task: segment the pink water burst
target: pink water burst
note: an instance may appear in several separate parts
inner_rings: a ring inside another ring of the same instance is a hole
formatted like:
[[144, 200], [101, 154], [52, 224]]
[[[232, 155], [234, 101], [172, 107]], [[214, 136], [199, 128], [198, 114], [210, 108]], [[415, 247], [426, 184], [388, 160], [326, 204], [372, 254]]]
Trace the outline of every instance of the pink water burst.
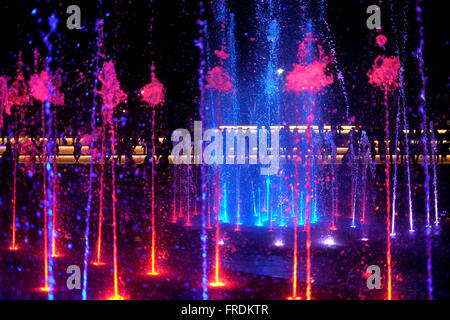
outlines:
[[287, 74], [286, 78], [287, 82], [286, 84], [287, 90], [296, 92], [297, 93], [304, 91], [313, 92], [317, 92], [333, 82], [333, 76], [325, 74], [327, 63], [319, 61], [315, 61], [309, 65], [295, 64], [293, 70]]
[[102, 87], [99, 93], [102, 97], [105, 108], [103, 108], [105, 119], [107, 122], [112, 123], [113, 113], [114, 107], [120, 103], [126, 101], [127, 95], [121, 90], [120, 85], [115, 70], [114, 61], [109, 61], [104, 63], [102, 69], [99, 74], [98, 78], [102, 84]]
[[309, 64], [307, 62], [306, 63], [309, 51], [307, 47], [308, 44], [313, 41], [311, 34], [308, 33], [304, 41], [299, 45], [298, 52], [299, 62], [293, 65], [293, 70], [289, 72], [286, 77], [286, 87], [288, 91], [292, 91], [298, 94], [303, 91], [307, 91], [311, 93], [315, 93], [321, 90], [325, 87], [333, 83], [334, 79], [333, 74], [327, 75], [328, 69], [327, 65], [329, 64], [330, 58], [325, 55], [321, 46], [319, 44], [317, 47], [319, 54], [318, 59]]
[[230, 57], [230, 55], [223, 50], [215, 50], [214, 52], [220, 59], [224, 60]]
[[375, 60], [371, 68], [366, 75], [369, 77], [369, 83], [381, 89], [386, 92], [393, 91], [399, 87], [399, 73], [401, 64], [399, 58], [395, 56], [393, 57], [387, 57], [383, 55], [379, 55]]
[[151, 82], [145, 85], [140, 91], [140, 95], [144, 101], [148, 103], [151, 107], [155, 107], [156, 106], [164, 103], [165, 93], [165, 89], [163, 84], [157, 79], [155, 74], [152, 71], [151, 78]]
[[206, 83], [206, 88], [210, 88], [215, 89], [220, 92], [228, 92], [232, 90], [233, 88], [233, 83], [231, 82], [231, 78], [225, 70], [221, 66], [217, 66], [212, 69], [213, 70], [208, 71], [206, 78], [207, 84]]
[[54, 77], [52, 81], [53, 87], [51, 102], [55, 105], [64, 105], [64, 95], [60, 90], [62, 83], [61, 73], [57, 73]]
[[379, 47], [384, 48], [387, 42], [387, 39], [383, 34], [379, 34], [376, 38], [376, 43]]
[[41, 73], [31, 75], [29, 82], [30, 93], [33, 98], [41, 102], [47, 101], [48, 100], [52, 103], [56, 105], [60, 105], [64, 104], [64, 94], [59, 91], [61, 83], [61, 79], [58, 77], [52, 78], [50, 74], [46, 71], [42, 71]]
[[7, 98], [6, 109], [6, 113], [11, 116], [11, 107], [14, 105], [19, 106], [23, 106], [27, 104], [30, 100], [30, 95], [28, 86], [23, 75], [20, 71], [16, 79], [12, 84], [9, 90]]
[[[2, 117], [4, 111], [8, 100], [8, 87], [7, 80], [6, 76], [1, 76], [0, 79], [0, 117]], [[1, 122], [0, 124], [1, 126]]]

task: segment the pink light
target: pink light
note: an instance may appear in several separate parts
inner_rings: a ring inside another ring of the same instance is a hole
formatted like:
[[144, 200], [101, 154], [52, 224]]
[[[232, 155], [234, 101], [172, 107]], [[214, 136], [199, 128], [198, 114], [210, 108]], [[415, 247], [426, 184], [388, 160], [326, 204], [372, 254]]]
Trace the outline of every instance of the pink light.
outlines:
[[369, 83], [381, 89], [386, 92], [388, 92], [391, 90], [395, 90], [399, 85], [399, 78], [400, 62], [398, 57], [387, 57], [383, 55], [379, 55], [375, 60], [371, 70], [368, 71], [367, 75], [369, 78]]
[[156, 77], [154, 73], [155, 72], [152, 72], [151, 77], [151, 82], [143, 87], [140, 92], [142, 99], [153, 107], [164, 103], [165, 93], [165, 89], [163, 85]]
[[230, 55], [223, 50], [215, 50], [214, 53], [220, 58], [224, 60], [228, 58], [229, 58]]
[[230, 76], [228, 74], [222, 67], [218, 66], [215, 67], [209, 71], [206, 78], [207, 84], [206, 83], [206, 88], [212, 88], [217, 90], [218, 91], [226, 92], [230, 91], [233, 87]]
[[52, 94], [49, 98], [52, 104], [59, 105], [64, 105], [64, 94], [58, 91], [61, 85], [61, 78], [57, 76], [51, 79], [51, 75], [47, 72], [43, 71], [40, 73], [31, 75], [29, 82], [30, 92], [33, 98], [41, 102], [46, 101], [48, 97], [50, 89], [50, 86], [52, 86]]
[[102, 88], [99, 92], [103, 99], [103, 103], [106, 108], [104, 111], [105, 119], [107, 122], [112, 123], [113, 111], [115, 106], [124, 101], [126, 101], [127, 95], [121, 90], [120, 85], [115, 70], [114, 61], [108, 61], [103, 64], [103, 67], [99, 74], [98, 78], [102, 84]]
[[376, 43], [379, 47], [384, 48], [387, 42], [387, 38], [382, 34], [381, 34], [376, 37]]

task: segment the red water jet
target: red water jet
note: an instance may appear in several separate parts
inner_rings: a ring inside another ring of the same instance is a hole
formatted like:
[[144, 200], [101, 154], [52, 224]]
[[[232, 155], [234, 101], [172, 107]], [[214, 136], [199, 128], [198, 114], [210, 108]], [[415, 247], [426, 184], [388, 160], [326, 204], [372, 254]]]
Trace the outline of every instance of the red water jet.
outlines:
[[111, 299], [122, 299], [122, 297], [119, 293], [118, 282], [118, 269], [117, 246], [117, 230], [116, 207], [117, 198], [116, 195], [115, 172], [115, 127], [113, 121], [113, 115], [115, 106], [122, 102], [126, 101], [127, 96], [121, 89], [115, 70], [114, 64], [111, 60], [103, 64], [103, 67], [99, 74], [98, 78], [102, 84], [102, 88], [99, 92], [103, 99], [104, 108], [102, 108], [104, 120], [109, 124], [109, 128], [111, 133], [112, 182], [113, 222], [113, 267], [114, 273], [113, 277], [114, 287], [114, 295]]
[[[298, 48], [298, 53], [299, 63], [293, 64], [293, 70], [289, 72], [286, 77], [286, 90], [294, 92], [298, 95], [303, 92], [307, 93], [305, 101], [309, 101], [312, 94], [317, 93], [333, 82], [333, 75], [327, 75], [328, 70], [327, 66], [331, 60], [325, 55], [321, 46], [317, 45], [319, 58], [308, 64], [308, 57], [313, 40], [312, 36], [309, 32]], [[311, 203], [311, 149], [312, 145], [311, 128], [314, 117], [314, 110], [315, 102], [311, 101], [307, 122], [306, 136], [307, 140], [307, 170], [306, 174], [307, 178], [306, 183], [307, 194], [306, 199], [306, 230], [307, 234], [306, 245], [306, 299], [311, 300], [311, 286], [312, 282], [311, 271], [311, 234], [310, 225]], [[297, 277], [297, 223], [295, 223], [294, 234], [294, 241], [293, 286], [293, 294], [292, 299], [299, 299], [296, 295]], [[296, 199], [298, 199], [298, 155], [295, 162], [296, 172]], [[295, 222], [298, 218], [298, 207], [295, 205]], [[299, 143], [297, 129], [296, 131], [296, 139]], [[299, 118], [299, 112], [297, 107], [296, 112]]]
[[141, 98], [152, 108], [152, 144], [151, 177], [151, 270], [146, 274], [151, 275], [158, 275], [156, 268], [156, 241], [155, 218], [155, 170], [155, 125], [156, 107], [159, 105], [164, 103], [165, 89], [163, 85], [156, 77], [154, 71], [154, 67], [152, 64], [151, 73], [151, 82], [143, 87], [140, 91]]
[[[233, 87], [233, 83], [231, 82], [231, 78], [225, 70], [221, 66], [217, 66], [208, 72], [206, 77], [207, 85], [204, 87], [214, 89], [218, 92], [217, 119], [219, 134], [221, 134], [220, 128], [221, 120], [220, 111], [221, 101], [220, 94], [232, 91]], [[225, 286], [225, 283], [221, 281], [220, 270], [220, 251], [219, 247], [220, 233], [220, 219], [219, 215], [220, 205], [220, 176], [219, 159], [217, 159], [216, 172], [216, 207], [215, 209], [216, 213], [215, 252], [215, 271], [214, 282], [210, 283], [210, 286], [217, 287]], [[218, 144], [218, 148], [222, 148], [221, 147], [219, 138]]]
[[386, 156], [385, 161], [385, 178], [386, 200], [386, 207], [387, 213], [386, 217], [387, 225], [387, 249], [386, 253], [387, 259], [387, 267], [388, 271], [387, 278], [387, 299], [392, 300], [392, 284], [391, 247], [390, 230], [391, 226], [390, 213], [391, 209], [390, 196], [390, 161], [388, 161], [389, 153], [389, 115], [388, 94], [394, 92], [399, 86], [399, 73], [401, 65], [400, 61], [398, 57], [388, 57], [381, 55], [376, 58], [372, 67], [367, 74], [369, 78], [369, 83], [380, 89], [384, 92], [385, 122], [385, 137], [386, 135], [385, 152]]

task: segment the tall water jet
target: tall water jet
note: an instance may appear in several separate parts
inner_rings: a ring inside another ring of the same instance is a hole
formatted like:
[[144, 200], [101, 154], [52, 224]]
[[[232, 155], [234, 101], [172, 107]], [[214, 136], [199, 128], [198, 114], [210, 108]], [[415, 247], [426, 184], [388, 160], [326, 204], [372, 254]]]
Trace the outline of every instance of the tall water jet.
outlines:
[[[268, 0], [270, 1], [258, 3], [256, 8], [259, 22], [259, 29], [265, 31], [261, 33], [261, 43], [263, 47], [259, 49], [262, 60], [263, 69], [261, 79], [261, 90], [263, 93], [259, 102], [263, 108], [257, 116], [256, 123], [259, 126], [265, 126], [268, 128], [275, 125], [277, 126], [281, 124], [280, 105], [281, 107], [280, 94], [281, 80], [279, 71], [280, 31], [280, 4], [278, 0]], [[269, 175], [265, 178], [266, 190], [266, 201], [267, 219], [269, 226], [269, 231], [273, 231], [273, 217], [278, 214], [276, 206], [272, 206], [272, 199], [278, 198], [278, 194], [281, 190], [276, 191], [273, 184], [277, 184], [282, 188], [282, 180], [276, 176]]]
[[[360, 150], [361, 145], [360, 144], [357, 146], [356, 155], [356, 160], [355, 157], [355, 152], [354, 148], [355, 140], [354, 134], [353, 133], [351, 140], [351, 147], [352, 159], [351, 158], [352, 167], [352, 219], [351, 227], [356, 228], [355, 219], [356, 221], [356, 202], [358, 191], [358, 184], [360, 159], [361, 149]], [[356, 161], [356, 166], [355, 164]]]
[[[104, 180], [106, 161], [106, 145], [105, 147], [106, 139], [106, 121], [104, 117], [102, 117], [101, 137], [100, 146], [100, 172], [99, 195], [99, 207], [97, 228], [96, 255], [96, 260], [93, 265], [99, 266], [105, 264], [102, 260], [102, 235], [104, 200]], [[100, 58], [106, 58], [102, 51], [103, 44], [104, 40], [103, 27], [104, 20], [102, 19], [98, 19], [96, 24], [97, 38], [97, 53], [95, 59], [96, 70], [94, 76], [94, 103], [91, 116], [91, 130], [95, 130], [95, 116], [94, 107], [96, 110], [96, 98], [98, 93], [97, 89], [98, 83], [98, 78], [100, 71]], [[90, 190], [92, 189], [92, 185], [90, 185]], [[91, 142], [93, 142], [93, 138]]]
[[[13, 199], [12, 203], [13, 207], [13, 214], [11, 228], [12, 232], [10, 250], [17, 250], [18, 248], [16, 241], [16, 224], [17, 202], [17, 175], [18, 163], [20, 155], [19, 141], [20, 131], [20, 124], [22, 115], [24, 112], [23, 108], [30, 100], [29, 89], [25, 81], [22, 70], [23, 64], [21, 58], [21, 53], [19, 53], [19, 58], [17, 66], [17, 76], [10, 89], [8, 91], [7, 79], [3, 75], [0, 80], [1, 94], [1, 117], [3, 122], [3, 111], [5, 111], [7, 115], [12, 116], [11, 108], [15, 105], [19, 110], [15, 114], [15, 129], [16, 133], [15, 135], [13, 152], [14, 156], [13, 181]], [[0, 123], [0, 131], [2, 126]]]
[[419, 25], [419, 46], [417, 50], [417, 55], [419, 63], [419, 72], [421, 80], [421, 85], [419, 98], [419, 111], [422, 117], [421, 128], [423, 134], [421, 139], [423, 148], [423, 167], [425, 178], [424, 188], [425, 194], [426, 216], [427, 229], [426, 232], [427, 273], [427, 282], [428, 300], [433, 300], [432, 260], [431, 240], [430, 207], [429, 175], [428, 160], [428, 135], [427, 116], [425, 106], [426, 108], [426, 91], [427, 79], [424, 73], [424, 61], [423, 57], [424, 43], [424, 28], [422, 20], [422, 10], [421, 6], [422, 2], [421, 0], [416, 0], [416, 7], [417, 21]]
[[53, 185], [55, 182], [55, 174], [53, 165], [53, 161], [56, 161], [56, 155], [53, 154], [53, 143], [57, 143], [53, 139], [53, 114], [51, 108], [52, 103], [58, 105], [64, 104], [64, 95], [58, 91], [59, 88], [55, 87], [55, 79], [51, 76], [50, 65], [53, 59], [52, 54], [52, 44], [49, 37], [56, 31], [58, 20], [54, 13], [47, 19], [51, 30], [43, 36], [43, 40], [47, 49], [47, 56], [45, 60], [45, 70], [38, 74], [31, 75], [29, 85], [32, 96], [43, 104], [42, 114], [43, 138], [42, 159], [43, 163], [47, 152], [47, 159], [43, 168], [44, 174], [44, 271], [44, 285], [41, 290], [48, 293], [48, 299], [53, 301], [54, 295], [54, 289], [55, 281], [53, 271], [53, 258], [50, 252], [53, 252], [53, 242], [48, 240], [53, 238], [53, 215], [54, 209], [53, 192], [54, 190]]
[[[214, 56], [211, 54], [208, 43], [211, 40], [208, 33], [205, 34], [207, 42], [206, 51], [208, 72], [206, 76], [206, 83], [205, 88], [209, 89], [210, 99], [208, 102], [210, 112], [207, 117], [215, 124], [217, 129], [214, 136], [215, 151], [215, 172], [212, 170], [215, 175], [215, 194], [213, 197], [215, 201], [214, 208], [216, 220], [215, 231], [215, 252], [214, 281], [209, 282], [211, 286], [216, 287], [224, 286], [225, 284], [222, 280], [220, 260], [220, 222], [221, 194], [223, 175], [221, 180], [221, 170], [219, 165], [223, 163], [222, 154], [223, 146], [222, 142], [223, 138], [221, 127], [223, 118], [222, 115], [227, 115], [221, 108], [222, 99], [225, 99], [225, 94], [235, 93], [234, 79], [229, 75], [231, 65], [232, 68], [234, 62], [230, 60], [230, 54], [226, 51], [234, 49], [231, 46], [227, 48], [225, 27], [227, 23], [227, 6], [225, 0], [214, 2], [213, 9], [214, 19], [218, 29], [219, 48], [214, 51]], [[219, 57], [219, 64], [210, 69], [211, 67], [210, 59]], [[229, 34], [228, 37], [233, 39], [234, 34]], [[229, 31], [234, 33], [234, 30]]]
[[[54, 175], [53, 188], [52, 187], [53, 207], [52, 220], [53, 228], [51, 240], [52, 244], [51, 246], [52, 250], [51, 254], [54, 259], [59, 256], [57, 252], [57, 240], [58, 234], [56, 224], [57, 226], [57, 202], [58, 182], [57, 159], [56, 161], [57, 153], [57, 113], [55, 107], [51, 115], [53, 116], [52, 123], [53, 123], [52, 130], [52, 136], [53, 144], [52, 148], [53, 156], [53, 170], [52, 174]], [[56, 104], [64, 105], [64, 98], [63, 94], [59, 93], [60, 88], [62, 83], [62, 78], [60, 73], [56, 73], [53, 80], [53, 92], [55, 96], [59, 95], [54, 99]]]
[[[237, 57], [235, 33], [235, 17], [233, 13], [228, 13], [228, 26], [226, 35], [227, 53], [228, 57], [222, 56], [226, 58], [224, 62], [225, 69], [228, 70], [233, 86], [234, 90], [233, 94], [228, 97], [229, 101], [228, 103], [230, 112], [223, 113], [224, 119], [223, 119], [226, 124], [237, 124], [241, 121], [240, 112], [239, 96], [240, 96], [237, 72]], [[241, 166], [224, 167], [224, 174], [222, 180], [231, 182], [231, 177], [227, 180], [227, 176], [234, 176], [235, 198], [236, 226], [234, 230], [236, 231], [240, 231], [240, 226], [242, 222], [241, 215], [241, 190], [240, 186], [241, 180]], [[228, 204], [228, 199], [224, 199], [224, 204], [229, 212], [231, 207]], [[234, 133], [238, 133], [238, 130], [234, 129]], [[232, 188], [228, 188], [228, 191]], [[230, 218], [228, 213], [228, 219]]]
[[[146, 274], [151, 275], [156, 275], [160, 274], [156, 270], [156, 241], [155, 218], [155, 147], [155, 127], [156, 107], [164, 103], [165, 89], [162, 83], [156, 78], [154, 65], [152, 63], [151, 72], [151, 82], [143, 87], [140, 91], [141, 98], [152, 108], [152, 136], [151, 171], [152, 169], [151, 176], [151, 270]], [[189, 212], [189, 205], [188, 210]]]
[[[362, 187], [363, 188], [362, 193], [362, 197], [361, 220], [362, 224], [366, 224], [366, 203], [367, 179], [367, 174], [368, 166], [371, 160], [370, 151], [370, 143], [367, 135], [365, 131], [363, 129], [361, 136], [361, 141], [360, 143], [363, 156], [363, 171], [361, 175]], [[364, 228], [362, 232], [365, 232]]]
[[[394, 166], [393, 192], [392, 205], [392, 221], [391, 236], [395, 236], [396, 235], [395, 230], [395, 224], [397, 212], [396, 211], [397, 189], [397, 178], [398, 156], [398, 141], [400, 122], [400, 110], [401, 96], [399, 95], [396, 106], [397, 108], [395, 126], [395, 132], [394, 149], [395, 147], [394, 155], [395, 159]], [[391, 155], [392, 154], [392, 150], [390, 150]]]
[[[222, 66], [216, 66], [207, 73], [206, 81], [207, 83], [205, 87], [216, 90], [217, 94], [217, 117], [218, 131], [216, 137], [217, 151], [222, 147], [222, 133], [220, 129], [221, 119], [221, 112], [220, 107], [222, 94], [231, 92], [233, 88], [230, 76], [228, 74], [223, 68]], [[221, 155], [215, 153], [216, 171], [216, 198], [215, 210], [216, 214], [215, 251], [215, 271], [214, 282], [209, 283], [212, 286], [223, 286], [225, 282], [222, 282], [220, 274], [220, 255], [219, 251], [220, 231], [220, 217], [219, 213], [220, 209], [220, 169], [219, 164], [222, 163]]]
[[425, 197], [426, 223], [427, 227], [431, 227], [430, 216], [430, 188], [429, 190], [430, 181], [428, 149], [428, 123], [426, 109], [426, 91], [427, 79], [424, 73], [424, 61], [423, 57], [424, 43], [424, 29], [422, 21], [422, 15], [421, 0], [417, 0], [416, 5], [417, 21], [419, 25], [419, 46], [417, 50], [417, 55], [419, 66], [419, 73], [421, 80], [421, 85], [419, 97], [419, 111], [422, 118], [421, 129], [423, 134], [421, 139], [423, 150], [423, 161], [422, 161], [425, 178], [424, 187]]
[[106, 124], [111, 132], [111, 146], [112, 194], [113, 228], [113, 275], [114, 295], [110, 298], [114, 300], [123, 299], [119, 292], [118, 281], [118, 268], [117, 245], [117, 229], [116, 206], [117, 199], [116, 194], [115, 165], [115, 139], [114, 110], [115, 106], [127, 99], [127, 95], [121, 90], [119, 81], [118, 81], [113, 61], [108, 61], [103, 64], [103, 67], [99, 74], [98, 78], [102, 84], [102, 88], [99, 92], [103, 99], [103, 107], [102, 109], [104, 120]]
[[433, 122], [431, 120], [429, 126], [430, 127], [431, 137], [431, 146], [430, 144], [432, 161], [433, 177], [433, 183], [434, 201], [435, 221], [435, 225], [439, 225], [438, 207], [437, 174], [437, 163], [436, 165], [437, 159], [437, 141], [435, 137], [434, 128]]
[[[202, 270], [201, 286], [202, 288], [202, 300], [208, 300], [208, 281], [207, 248], [207, 219], [206, 215], [207, 208], [206, 193], [207, 189], [206, 176], [206, 170], [204, 164], [201, 167], [201, 203], [200, 207], [201, 213], [201, 234], [200, 238], [201, 242]], [[200, 94], [199, 101], [199, 109], [200, 119], [203, 121], [205, 117], [205, 89], [204, 76], [206, 64], [205, 57], [205, 39], [208, 35], [208, 31], [206, 21], [203, 20], [203, 16], [205, 11], [202, 0], [199, 3], [199, 13], [200, 17], [197, 21], [197, 25], [199, 26], [199, 37], [195, 42], [196, 47], [199, 49], [200, 55], [200, 61], [198, 71], [199, 75], [198, 82]]]
[[[9, 89], [8, 88], [7, 77], [2, 75], [0, 78], [0, 135], [2, 135], [4, 122], [4, 113], [8, 103], [8, 93]], [[3, 137], [1, 137], [2, 139], [2, 143], [3, 141]]]
[[337, 230], [336, 223], [337, 216], [338, 210], [338, 189], [336, 179], [337, 181], [337, 174], [336, 170], [337, 160], [337, 149], [334, 140], [333, 134], [331, 132], [328, 136], [329, 144], [330, 142], [331, 154], [331, 166], [332, 174], [331, 181], [332, 203], [332, 218], [330, 230]]
[[[299, 63], [293, 64], [293, 70], [289, 72], [286, 77], [286, 89], [299, 95], [303, 92], [307, 92], [305, 101], [310, 101], [309, 105], [304, 106], [308, 113], [307, 120], [306, 136], [307, 140], [306, 187], [307, 192], [306, 199], [306, 231], [307, 235], [306, 242], [306, 299], [311, 300], [311, 286], [312, 282], [311, 271], [311, 232], [310, 228], [311, 204], [311, 171], [312, 143], [311, 128], [314, 117], [314, 111], [315, 101], [311, 99], [313, 95], [321, 91], [333, 82], [333, 76], [326, 74], [330, 60], [325, 54], [321, 46], [317, 44], [318, 55], [318, 59], [314, 59], [312, 63], [308, 63], [308, 59], [313, 41], [312, 35], [309, 32], [305, 37], [304, 41], [298, 46], [298, 53]], [[296, 241], [294, 244], [294, 263], [293, 286], [293, 294], [292, 299], [297, 299], [296, 292], [297, 275], [296, 266], [297, 246]], [[298, 199], [298, 166], [299, 158], [298, 155], [295, 162], [296, 178], [296, 204]], [[297, 240], [297, 230], [298, 208], [296, 208], [295, 217], [294, 241]], [[299, 108], [296, 108], [297, 117], [299, 117]], [[296, 136], [297, 144], [299, 144], [298, 133]]]
[[415, 232], [414, 221], [412, 203], [411, 180], [410, 159], [409, 140], [409, 136], [408, 131], [409, 131], [406, 114], [406, 109], [405, 96], [403, 91], [402, 96], [402, 102], [403, 125], [404, 137], [405, 141], [406, 161], [407, 174], [408, 192], [408, 200], [409, 232]]
[[394, 92], [399, 86], [400, 61], [398, 57], [389, 57], [382, 55], [376, 58], [371, 68], [366, 75], [369, 77], [369, 83], [383, 91], [384, 95], [383, 101], [385, 109], [385, 125], [384, 129], [385, 133], [385, 171], [386, 207], [387, 252], [386, 250], [388, 275], [387, 276], [387, 299], [392, 300], [392, 281], [391, 258], [391, 220], [390, 216], [391, 212], [390, 181], [390, 163], [388, 159], [389, 155], [389, 139], [390, 135], [389, 130], [389, 109], [388, 96]]
[[[410, 160], [409, 137], [409, 131], [406, 113], [406, 98], [403, 71], [404, 73], [403, 62], [400, 68], [399, 80], [400, 86], [399, 88], [400, 92], [399, 103], [398, 108], [401, 108], [401, 119], [397, 120], [398, 127], [400, 124], [399, 120], [403, 121], [403, 129], [405, 145], [406, 161], [407, 187], [408, 187], [408, 206], [409, 228], [409, 232], [414, 232], [414, 221], [412, 203], [411, 180]], [[406, 32], [408, 24], [407, 19], [407, 13], [409, 9], [409, 4], [407, 1], [402, 13], [404, 20], [404, 26], [405, 32], [400, 32], [396, 25], [393, 14], [391, 17], [392, 27], [394, 32], [397, 36], [397, 43], [396, 53], [402, 63], [402, 60], [405, 56], [405, 49], [407, 41], [407, 32]], [[391, 1], [391, 11], [394, 12], [393, 4]], [[401, 42], [398, 41], [401, 37]]]
[[[90, 248], [89, 243], [90, 219], [92, 208], [92, 193], [93, 181], [95, 177], [93, 161], [94, 155], [93, 153], [95, 141], [97, 137], [95, 136], [96, 128], [97, 100], [97, 88], [99, 71], [99, 62], [101, 54], [101, 49], [103, 45], [103, 29], [104, 19], [97, 19], [95, 29], [97, 33], [97, 51], [94, 60], [95, 69], [94, 76], [94, 83], [93, 98], [91, 112], [91, 140], [89, 148], [91, 154], [89, 168], [89, 174], [88, 197], [86, 208], [85, 226], [84, 237], [85, 241], [84, 258], [83, 279], [82, 296], [82, 300], [87, 300], [88, 272]], [[97, 265], [101, 264], [101, 230], [102, 216], [99, 215], [99, 229], [97, 247], [97, 261], [95, 262]], [[100, 205], [102, 209], [103, 197], [103, 192], [101, 192]], [[104, 162], [103, 157], [100, 161]], [[101, 167], [105, 167], [103, 163]], [[102, 191], [103, 189], [103, 185], [101, 185]]]

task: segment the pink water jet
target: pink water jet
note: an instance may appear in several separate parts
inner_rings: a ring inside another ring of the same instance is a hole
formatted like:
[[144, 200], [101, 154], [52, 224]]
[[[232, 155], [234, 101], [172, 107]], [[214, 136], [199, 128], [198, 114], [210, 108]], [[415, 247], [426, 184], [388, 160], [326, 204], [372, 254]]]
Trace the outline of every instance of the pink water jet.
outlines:
[[393, 92], [398, 88], [400, 84], [399, 81], [400, 61], [398, 57], [388, 57], [380, 54], [375, 60], [371, 68], [366, 75], [369, 77], [369, 83], [380, 89], [384, 92], [385, 122], [385, 134], [386, 138], [385, 149], [386, 158], [385, 163], [385, 178], [386, 200], [387, 239], [387, 249], [386, 253], [387, 259], [387, 267], [388, 271], [387, 278], [387, 299], [392, 300], [392, 289], [391, 250], [391, 224], [390, 213], [391, 209], [390, 190], [390, 161], [388, 160], [389, 152], [389, 114], [388, 95]]
[[121, 89], [115, 70], [114, 61], [108, 61], [103, 64], [103, 67], [99, 74], [98, 78], [102, 84], [102, 88], [98, 93], [102, 96], [103, 100], [104, 108], [102, 108], [103, 114], [103, 121], [109, 124], [111, 132], [112, 183], [112, 198], [113, 220], [113, 268], [114, 272], [113, 276], [114, 294], [114, 298], [120, 298], [118, 283], [118, 269], [117, 246], [117, 228], [116, 207], [117, 199], [116, 195], [115, 172], [115, 129], [113, 121], [113, 115], [115, 106], [122, 102], [126, 102], [127, 96]]
[[[308, 33], [303, 41], [298, 48], [298, 53], [299, 63], [293, 64], [293, 70], [289, 72], [286, 77], [286, 90], [294, 92], [298, 95], [303, 92], [307, 92], [306, 102], [314, 94], [320, 91], [333, 82], [334, 78], [332, 74], [328, 75], [329, 70], [327, 67], [331, 60], [327, 55], [326, 57], [321, 46], [317, 44], [317, 48], [319, 57], [311, 63], [308, 63], [309, 48], [313, 41], [312, 35]], [[312, 100], [307, 119], [307, 126], [306, 133], [308, 153], [307, 161], [306, 184], [307, 193], [306, 200], [306, 230], [307, 234], [306, 247], [306, 299], [311, 300], [311, 285], [313, 281], [311, 274], [311, 230], [310, 226], [311, 204], [311, 155], [312, 141], [311, 128], [314, 117], [314, 108], [315, 104]], [[297, 236], [298, 206], [295, 206], [294, 232], [293, 273], [293, 288], [292, 299], [297, 299], [297, 259], [298, 251]], [[296, 180], [295, 189], [295, 199], [298, 200], [298, 166], [299, 158], [297, 155], [295, 163]], [[295, 131], [297, 144], [300, 142], [298, 136], [298, 130]], [[299, 110], [296, 108], [297, 118], [299, 118]]]
[[[59, 91], [61, 84], [61, 78], [57, 76], [53, 77], [46, 71], [42, 71], [41, 73], [37, 74], [31, 74], [29, 82], [30, 93], [33, 98], [41, 102], [48, 100], [55, 105], [64, 105], [64, 94]], [[52, 93], [49, 97], [50, 89]]]
[[209, 88], [214, 89], [220, 92], [224, 92], [226, 93], [232, 90], [233, 88], [233, 83], [231, 82], [231, 78], [228, 74], [224, 69], [224, 68], [220, 66], [215, 66], [212, 70], [208, 71], [206, 78], [207, 83], [205, 88]]
[[151, 83], [147, 84], [140, 90], [140, 94], [143, 100], [149, 104], [152, 109], [152, 139], [151, 182], [151, 256], [151, 270], [147, 273], [150, 275], [157, 275], [156, 266], [156, 241], [155, 218], [155, 148], [155, 129], [156, 107], [157, 106], [164, 103], [165, 93], [165, 89], [163, 85], [156, 77], [154, 70], [154, 66], [152, 66]]
[[113, 119], [113, 112], [115, 106], [122, 102], [126, 102], [127, 96], [121, 89], [115, 70], [114, 61], [108, 61], [103, 64], [103, 67], [99, 74], [99, 79], [102, 84], [102, 88], [98, 93], [102, 96], [104, 105], [103, 112], [106, 122], [112, 125]]
[[[221, 100], [220, 95], [223, 93], [229, 93], [233, 91], [233, 84], [229, 75], [222, 66], [217, 66], [208, 72], [206, 78], [206, 88], [214, 89], [219, 92], [217, 108], [217, 125], [219, 130], [219, 134], [221, 134], [220, 128], [221, 122]], [[214, 281], [209, 284], [215, 288], [226, 285], [221, 281], [220, 270], [220, 251], [219, 247], [220, 233], [220, 219], [219, 215], [220, 207], [220, 176], [219, 159], [217, 159], [216, 172], [216, 205], [215, 209], [216, 213], [215, 251], [215, 272]], [[219, 139], [218, 148], [222, 147]]]

